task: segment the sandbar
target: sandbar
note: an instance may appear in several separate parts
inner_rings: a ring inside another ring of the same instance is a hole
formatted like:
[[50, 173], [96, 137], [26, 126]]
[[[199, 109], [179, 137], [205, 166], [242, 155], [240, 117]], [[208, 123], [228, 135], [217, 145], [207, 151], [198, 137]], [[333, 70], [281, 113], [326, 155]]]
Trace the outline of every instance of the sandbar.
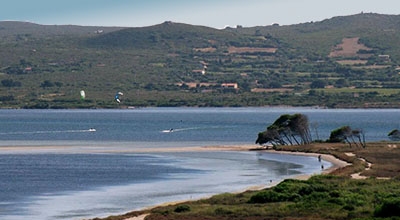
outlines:
[[144, 147], [134, 147], [126, 146], [122, 147], [92, 146], [32, 146], [25, 145], [21, 146], [0, 146], [0, 153], [65, 153], [153, 153], [176, 152], [192, 152], [215, 151], [259, 151], [280, 154], [286, 154], [304, 156], [312, 156], [316, 157], [321, 156], [321, 159], [325, 161], [330, 162], [332, 166], [323, 170], [323, 173], [329, 173], [338, 168], [346, 166], [350, 164], [337, 158], [332, 155], [327, 154], [307, 153], [303, 152], [281, 151], [270, 150], [255, 144], [243, 144], [239, 145], [217, 145], [201, 146], [179, 147], [152, 147], [148, 148]]

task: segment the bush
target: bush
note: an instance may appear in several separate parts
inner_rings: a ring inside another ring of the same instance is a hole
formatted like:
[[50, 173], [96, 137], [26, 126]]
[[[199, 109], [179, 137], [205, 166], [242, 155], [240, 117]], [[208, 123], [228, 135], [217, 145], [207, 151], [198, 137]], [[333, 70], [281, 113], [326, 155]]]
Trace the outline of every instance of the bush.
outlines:
[[355, 209], [356, 208], [352, 205], [350, 204], [346, 204], [348, 205], [343, 206], [343, 209], [347, 211], [354, 211]]
[[300, 195], [296, 193], [282, 192], [278, 192], [270, 190], [266, 191], [265, 191], [258, 193], [250, 198], [250, 203], [263, 203], [276, 202], [295, 201], [301, 198], [301, 196]]
[[306, 186], [304, 186], [299, 189], [299, 194], [302, 196], [308, 195], [312, 193], [314, 191], [313, 187], [312, 187], [308, 185]]
[[288, 180], [285, 180], [273, 188], [274, 191], [279, 192], [283, 192], [298, 193], [301, 189], [305, 187], [309, 187], [309, 185], [300, 180], [290, 179], [286, 179]]
[[218, 207], [220, 208], [215, 209], [215, 214], [218, 215], [229, 215], [233, 213], [232, 211], [224, 208]]
[[340, 196], [340, 192], [335, 190], [336, 191], [333, 191], [329, 192], [329, 196], [335, 198], [339, 198]]
[[250, 198], [250, 203], [264, 203], [273, 202], [277, 202], [281, 201], [279, 195], [280, 193], [272, 191], [268, 190], [270, 191], [265, 191], [258, 193]]
[[329, 203], [334, 204], [341, 206], [344, 205], [344, 201], [342, 199], [338, 198], [330, 198], [326, 201]]
[[374, 214], [377, 217], [387, 217], [400, 216], [400, 198], [391, 198], [384, 201], [383, 201], [382, 205], [379, 206], [375, 209]]
[[184, 212], [189, 212], [191, 210], [190, 206], [186, 205], [180, 205], [176, 207], [174, 211], [175, 212], [179, 213]]

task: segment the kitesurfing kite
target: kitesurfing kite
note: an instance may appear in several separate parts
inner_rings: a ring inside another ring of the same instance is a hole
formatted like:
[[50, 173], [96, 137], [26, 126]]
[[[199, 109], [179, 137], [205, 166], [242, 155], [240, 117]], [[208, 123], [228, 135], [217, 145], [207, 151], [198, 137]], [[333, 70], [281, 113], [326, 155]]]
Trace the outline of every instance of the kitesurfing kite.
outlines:
[[121, 92], [117, 92], [115, 95], [115, 100], [118, 104], [119, 103], [121, 102], [120, 97], [121, 96], [124, 94]]
[[85, 91], [83, 90], [80, 91], [80, 96], [81, 100], [84, 100], [85, 98]]

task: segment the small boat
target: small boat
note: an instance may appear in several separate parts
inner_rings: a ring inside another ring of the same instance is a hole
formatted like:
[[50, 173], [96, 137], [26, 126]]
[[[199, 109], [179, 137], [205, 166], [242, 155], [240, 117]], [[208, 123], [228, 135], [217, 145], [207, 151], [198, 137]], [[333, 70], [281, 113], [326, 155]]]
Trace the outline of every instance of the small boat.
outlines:
[[164, 130], [161, 132], [166, 133], [170, 133], [174, 131], [172, 128], [168, 130]]
[[97, 130], [93, 128], [91, 128], [87, 131], [91, 132], [95, 132]]

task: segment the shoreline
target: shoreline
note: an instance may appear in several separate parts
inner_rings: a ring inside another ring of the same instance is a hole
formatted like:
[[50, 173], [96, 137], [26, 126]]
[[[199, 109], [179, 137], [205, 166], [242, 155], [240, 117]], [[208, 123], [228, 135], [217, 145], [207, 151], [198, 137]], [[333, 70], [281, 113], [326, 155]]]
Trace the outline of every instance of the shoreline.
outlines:
[[[350, 164], [328, 154], [308, 153], [303, 152], [281, 151], [272, 150], [253, 144], [241, 144], [237, 145], [212, 145], [202, 146], [180, 147], [168, 147], [146, 148], [119, 147], [117, 148], [104, 147], [84, 146], [18, 146], [0, 147], [0, 152], [5, 153], [17, 154], [24, 153], [62, 153], [60, 154], [69, 153], [73, 154], [76, 153], [133, 153], [152, 153], [175, 152], [196, 152], [231, 151], [256, 151], [274, 154], [283, 154], [303, 156], [311, 156], [317, 159], [320, 155], [322, 160], [330, 163], [329, 167], [321, 171], [318, 175], [330, 173], [339, 168], [344, 167]], [[272, 181], [267, 184], [251, 186], [231, 193], [239, 193], [251, 190], [256, 191], [275, 186], [286, 179], [308, 180], [311, 176], [317, 174], [299, 174], [279, 180]], [[204, 198], [198, 198], [191, 200], [172, 201], [141, 208], [127, 212], [128, 213], [134, 212], [149, 213], [149, 210], [153, 208], [177, 204], [185, 202], [198, 200]], [[143, 220], [146, 214], [136, 217], [128, 217], [124, 220]], [[124, 213], [116, 215], [124, 216]]]
[[350, 165], [352, 165], [350, 163], [343, 161], [337, 158], [332, 155], [328, 154], [309, 153], [303, 152], [281, 151], [271, 150], [270, 150], [265, 150], [266, 152], [280, 154], [298, 155], [301, 156], [312, 156], [318, 158], [318, 156], [321, 156], [321, 160], [329, 162], [333, 165], [332, 166], [322, 171], [322, 174], [328, 174], [336, 170], [337, 169]]
[[322, 160], [332, 163], [332, 166], [323, 170], [323, 173], [329, 173], [339, 168], [346, 166], [350, 164], [335, 157], [329, 154], [323, 154], [302, 152], [286, 151], [281, 151], [266, 149], [258, 145], [244, 144], [238, 145], [215, 145], [201, 146], [179, 147], [163, 147], [141, 148], [118, 147], [116, 148], [89, 146], [14, 146], [0, 146], [0, 152], [3, 153], [52, 153], [101, 153], [157, 153], [180, 152], [196, 152], [219, 151], [257, 151], [278, 154], [283, 154], [303, 156], [312, 156], [318, 158], [320, 155]]
[[[217, 146], [209, 146], [184, 148], [174, 148], [164, 149], [163, 153], [164, 152], [189, 152], [186, 150], [195, 151], [222, 151], [220, 150], [229, 151], [259, 151], [276, 154], [282, 154], [302, 156], [311, 156], [316, 158], [317, 160], [320, 155], [321, 161], [325, 161], [331, 163], [331, 166], [323, 170], [320, 175], [328, 174], [338, 169], [352, 164], [341, 160], [329, 154], [306, 153], [304, 152], [280, 151], [266, 149], [261, 147], [257, 145], [240, 145], [234, 146], [229, 145], [224, 146], [220, 145]], [[251, 186], [244, 189], [231, 193], [238, 194], [250, 190], [254, 191], [258, 191], [266, 188], [270, 188], [275, 186], [286, 179], [290, 179], [305, 180], [309, 179], [313, 174], [301, 174], [295, 176], [272, 182], [268, 184], [260, 186]], [[158, 207], [173, 205], [186, 202], [200, 200], [198, 199], [192, 199], [194, 200], [171, 201], [140, 209], [131, 211], [132, 212], [144, 212], [138, 216], [124, 218], [124, 220], [144, 220], [146, 216], [150, 215], [150, 213], [145, 211]], [[158, 151], [151, 151], [154, 152], [160, 152]], [[206, 199], [205, 197], [200, 199]]]

